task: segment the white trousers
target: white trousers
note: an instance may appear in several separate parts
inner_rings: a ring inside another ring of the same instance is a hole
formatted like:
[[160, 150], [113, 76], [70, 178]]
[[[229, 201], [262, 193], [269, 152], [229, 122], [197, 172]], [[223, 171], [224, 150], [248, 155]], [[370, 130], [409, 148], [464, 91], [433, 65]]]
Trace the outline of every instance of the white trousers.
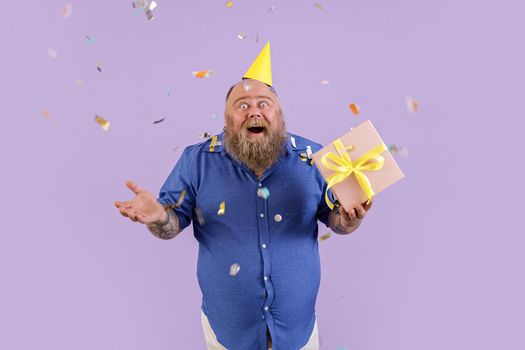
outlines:
[[[210, 325], [209, 321], [207, 317], [201, 309], [201, 318], [204, 335], [207, 347], [208, 350], [228, 350], [219, 343], [215, 334], [213, 330]], [[305, 346], [299, 350], [319, 350], [320, 347], [319, 342], [318, 328], [316, 319], [314, 326], [311, 336], [309, 340]], [[273, 350], [270, 347], [269, 350]]]

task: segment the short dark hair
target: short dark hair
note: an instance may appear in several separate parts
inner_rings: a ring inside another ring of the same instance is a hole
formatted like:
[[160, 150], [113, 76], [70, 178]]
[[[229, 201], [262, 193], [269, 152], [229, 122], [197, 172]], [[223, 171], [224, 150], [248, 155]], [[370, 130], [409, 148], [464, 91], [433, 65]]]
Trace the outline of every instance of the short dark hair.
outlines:
[[[233, 84], [229, 89], [226, 96], [226, 101], [228, 100], [229, 96], [230, 96], [232, 91], [237, 84]], [[272, 93], [274, 93], [275, 96], [277, 96], [277, 93], [275, 89], [271, 86], [267, 84], [266, 84]], [[243, 79], [244, 81], [244, 78]]]

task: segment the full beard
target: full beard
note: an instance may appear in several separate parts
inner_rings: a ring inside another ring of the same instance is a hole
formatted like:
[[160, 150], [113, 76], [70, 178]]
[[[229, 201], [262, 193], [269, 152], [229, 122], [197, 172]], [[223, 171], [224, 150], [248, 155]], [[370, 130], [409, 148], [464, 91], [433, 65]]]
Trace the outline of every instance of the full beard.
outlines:
[[[265, 121], [255, 120], [249, 120], [242, 125], [239, 131], [235, 131], [230, 119], [228, 117], [224, 137], [224, 142], [226, 151], [231, 157], [244, 164], [253, 171], [256, 175], [260, 176], [263, 172], [274, 164], [284, 152], [286, 141], [286, 133], [284, 121], [281, 116], [280, 127], [276, 130], [271, 130], [269, 126]], [[263, 126], [266, 134], [262, 137], [250, 137], [248, 128], [253, 126]]]

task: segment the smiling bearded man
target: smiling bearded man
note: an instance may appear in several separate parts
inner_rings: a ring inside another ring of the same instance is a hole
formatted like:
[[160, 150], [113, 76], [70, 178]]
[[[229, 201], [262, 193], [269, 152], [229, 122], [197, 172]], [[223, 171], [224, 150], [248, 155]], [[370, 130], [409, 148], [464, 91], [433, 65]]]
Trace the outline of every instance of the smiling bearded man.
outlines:
[[287, 137], [281, 108], [274, 89], [259, 81], [247, 79], [233, 86], [228, 93], [226, 99], [224, 143], [228, 154], [238, 161], [245, 164], [259, 177], [267, 169], [278, 160], [285, 150], [286, 138]]
[[[315, 306], [320, 283], [321, 272], [318, 245], [318, 220], [339, 234], [348, 234], [357, 229], [367, 210], [360, 205], [347, 212], [341, 207], [331, 211], [324, 199], [327, 185], [317, 169], [306, 158], [307, 150], [315, 152], [323, 147], [303, 137], [286, 132], [281, 107], [272, 84], [268, 43], [240, 82], [233, 86], [227, 94], [225, 109], [225, 131], [204, 142], [186, 148], [160, 190], [158, 198], [131, 182], [125, 183], [135, 194], [133, 200], [115, 203], [121, 214], [135, 222], [146, 224], [151, 233], [161, 239], [172, 239], [192, 222], [194, 236], [199, 243], [197, 266], [197, 277], [202, 294], [201, 319], [207, 350], [216, 350], [319, 350], [319, 339]], [[196, 344], [182, 348], [201, 348]]]

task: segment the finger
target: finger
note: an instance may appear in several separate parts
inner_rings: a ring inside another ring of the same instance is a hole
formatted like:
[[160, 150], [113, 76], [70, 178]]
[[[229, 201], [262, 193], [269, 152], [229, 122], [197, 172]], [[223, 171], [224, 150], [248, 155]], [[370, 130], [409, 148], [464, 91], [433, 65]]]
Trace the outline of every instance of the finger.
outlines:
[[348, 213], [342, 206], [339, 208], [339, 212], [343, 220], [348, 221], [352, 220], [351, 219]]
[[137, 214], [137, 219], [140, 223], [145, 224], [149, 223], [148, 222], [145, 216], [141, 214], [139, 214], [138, 216]]
[[359, 219], [363, 219], [366, 215], [366, 211], [362, 205], [358, 205], [355, 209], [356, 213], [356, 217]]
[[120, 214], [126, 217], [129, 217], [129, 214], [127, 210], [123, 208], [119, 209]]
[[136, 194], [138, 194], [143, 191], [141, 190], [143, 189], [139, 188], [137, 184], [129, 180], [127, 181], [126, 182], [126, 186], [132, 191]]
[[349, 212], [348, 211], [348, 215], [351, 221], [357, 220], [356, 219], [356, 213], [354, 209], [355, 208], [351, 208]]
[[363, 206], [366, 211], [368, 211], [371, 207], [373, 203], [373, 201], [371, 200], [368, 202], [363, 203]]

